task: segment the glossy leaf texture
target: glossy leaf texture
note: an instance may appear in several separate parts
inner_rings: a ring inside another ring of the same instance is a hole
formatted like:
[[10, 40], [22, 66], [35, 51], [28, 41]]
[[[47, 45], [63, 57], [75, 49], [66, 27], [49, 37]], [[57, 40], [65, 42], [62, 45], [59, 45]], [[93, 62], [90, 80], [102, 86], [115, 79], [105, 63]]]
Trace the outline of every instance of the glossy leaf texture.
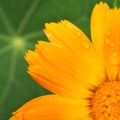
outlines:
[[[0, 119], [3, 120], [8, 120], [8, 119], [11, 115], [11, 113], [17, 109], [26, 102], [31, 99], [41, 95], [49, 94], [49, 92], [40, 86], [33, 80], [28, 75], [26, 71], [27, 71], [27, 65], [24, 58], [25, 52], [29, 49], [34, 49], [34, 44], [37, 43], [37, 40], [47, 40], [47, 39], [42, 30], [44, 28], [44, 24], [47, 22], [57, 22], [63, 19], [66, 19], [72, 22], [82, 29], [90, 38], [90, 18], [92, 9], [94, 5], [98, 2], [100, 2], [100, 0], [0, 0]], [[108, 4], [112, 6], [113, 5], [113, 1], [108, 0], [104, 0], [109, 3]]]

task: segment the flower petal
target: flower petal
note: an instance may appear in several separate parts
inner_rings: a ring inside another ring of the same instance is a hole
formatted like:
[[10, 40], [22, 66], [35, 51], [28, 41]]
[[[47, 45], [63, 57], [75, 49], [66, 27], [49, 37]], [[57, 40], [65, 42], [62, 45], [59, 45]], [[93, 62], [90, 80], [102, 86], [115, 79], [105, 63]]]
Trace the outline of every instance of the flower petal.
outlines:
[[92, 41], [101, 58], [102, 62], [104, 63], [103, 53], [104, 39], [104, 35], [107, 19], [107, 17], [110, 10], [108, 5], [106, 3], [100, 2], [100, 4], [96, 4], [93, 10], [91, 18], [91, 35]]
[[104, 41], [104, 55], [105, 63], [109, 79], [111, 80], [115, 80], [118, 76], [120, 61], [120, 9], [114, 8], [115, 9], [111, 9], [110, 13], [109, 11], [108, 19], [106, 27], [105, 36], [104, 34], [106, 41]]
[[[89, 64], [86, 66], [90, 71], [89, 66], [90, 66], [93, 71], [91, 72], [93, 72], [99, 76], [97, 80], [91, 79], [87, 80], [94, 83], [91, 84], [99, 85], [97, 84], [101, 82], [101, 80], [103, 80], [105, 75], [104, 74], [104, 68], [100, 60], [96, 50], [95, 49], [93, 45], [89, 40], [85, 34], [78, 28], [74, 25], [68, 21], [66, 20], [60, 22], [57, 24], [58, 23], [54, 23], [46, 24], [46, 29], [44, 30], [50, 41], [57, 44], [65, 47], [75, 56], [78, 61], [82, 63], [84, 60], [84, 64]], [[85, 66], [84, 67], [85, 69]]]
[[[34, 79], [41, 85], [48, 89], [54, 93], [56, 93], [66, 97], [79, 98], [85, 98], [91, 96], [91, 89], [102, 81], [103, 75], [103, 70], [100, 63], [99, 58], [96, 57], [93, 50], [89, 53], [89, 57], [87, 53], [81, 54], [82, 51], [80, 51], [80, 53], [81, 57], [80, 57], [77, 55], [72, 54], [67, 48], [61, 45], [55, 43], [51, 43], [40, 41], [36, 47], [36, 48], [35, 52], [31, 51], [29, 51], [26, 55], [26, 59], [30, 65], [28, 72], [32, 77]], [[93, 55], [94, 56], [94, 60], [90, 57]], [[91, 56], [90, 54], [91, 52]]]
[[[91, 94], [92, 93], [88, 90], [92, 88], [91, 87], [88, 83], [90, 82], [83, 82], [82, 83], [83, 79], [88, 79], [88, 76], [84, 75], [80, 76], [79, 71], [76, 69], [79, 69], [77, 63], [76, 59], [74, 57], [66, 48], [62, 48], [50, 43], [44, 42], [41, 41], [36, 47], [36, 52], [30, 51], [27, 53], [26, 58], [26, 59], [30, 65], [28, 71], [28, 72], [32, 77], [35, 80], [41, 85], [48, 89], [54, 93], [60, 94], [60, 95], [69, 97], [78, 98], [80, 97], [85, 98], [90, 96]], [[86, 72], [85, 68], [84, 67], [83, 72]], [[59, 57], [55, 57], [58, 56], [59, 54]], [[87, 72], [89, 72], [88, 70]]]
[[59, 23], [49, 23], [51, 24], [46, 23], [46, 29], [44, 29], [44, 31], [47, 36], [51, 42], [58, 44], [62, 46], [64, 46], [70, 51], [74, 53], [72, 54], [80, 54], [80, 51], [78, 51], [85, 48], [89, 48], [91, 45], [91, 43], [85, 34], [78, 28], [74, 25], [68, 21], [66, 20], [62, 20], [64, 21], [60, 21]]
[[10, 120], [40, 120], [38, 119], [45, 120], [74, 120], [88, 118], [84, 120], [91, 120], [90, 116], [89, 118], [90, 111], [88, 107], [87, 108], [88, 102], [89, 101], [74, 99], [69, 99], [61, 97], [57, 95], [46, 95], [48, 96], [44, 96], [36, 98], [30, 101], [24, 105], [19, 109], [15, 112], [13, 113], [13, 117], [10, 118]]
[[117, 79], [118, 76], [120, 76], [118, 72], [119, 72], [120, 54], [120, 21], [120, 9], [115, 8], [113, 9], [109, 9], [108, 5], [106, 3], [102, 3], [101, 1], [101, 3], [96, 5], [93, 11], [91, 19], [91, 33], [93, 42], [97, 50], [101, 57], [102, 61], [104, 61], [104, 62], [106, 69], [108, 75], [107, 75], [110, 80], [114, 80]]
[[76, 98], [85, 98], [91, 95], [91, 93], [90, 89], [93, 89], [93, 86], [96, 86], [101, 83], [104, 79], [105, 78], [103, 66], [95, 49], [89, 40], [80, 29], [79, 29], [71, 23], [65, 20], [57, 24], [58, 23], [51, 23], [46, 25], [46, 29], [44, 30], [48, 37], [51, 41], [50, 43], [41, 41], [36, 45], [36, 49], [35, 52], [30, 52], [26, 55], [26, 59], [30, 65], [28, 72], [39, 84], [45, 87], [53, 92], [64, 96]]

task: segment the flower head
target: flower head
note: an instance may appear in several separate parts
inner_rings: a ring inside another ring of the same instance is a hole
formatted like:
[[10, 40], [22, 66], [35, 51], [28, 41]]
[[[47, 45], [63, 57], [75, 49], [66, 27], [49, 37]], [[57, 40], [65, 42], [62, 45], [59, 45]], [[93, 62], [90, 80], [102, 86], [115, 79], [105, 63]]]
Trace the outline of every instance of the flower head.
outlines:
[[55, 94], [39, 97], [28, 102], [15, 112], [13, 113], [13, 117], [9, 120], [120, 120], [120, 72], [119, 74], [120, 68], [120, 9], [115, 8], [111, 10], [106, 3], [102, 3], [96, 4], [93, 10], [91, 20], [91, 31], [92, 43], [81, 30], [67, 20], [64, 20], [58, 23], [54, 23], [46, 24], [44, 31], [48, 38], [49, 38], [50, 42], [39, 41], [34, 51], [28, 51], [25, 58], [29, 65], [28, 72], [29, 74], [36, 82], [49, 90]]

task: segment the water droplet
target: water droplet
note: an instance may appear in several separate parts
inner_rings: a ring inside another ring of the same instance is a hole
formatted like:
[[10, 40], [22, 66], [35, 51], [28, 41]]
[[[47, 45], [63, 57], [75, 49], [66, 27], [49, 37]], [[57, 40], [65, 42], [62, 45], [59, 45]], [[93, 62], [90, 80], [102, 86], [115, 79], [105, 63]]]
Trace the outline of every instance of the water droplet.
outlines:
[[90, 48], [90, 44], [86, 42], [83, 42], [82, 45], [82, 47], [87, 49]]
[[111, 30], [108, 30], [107, 33], [107, 35], [110, 35], [111, 34]]
[[120, 53], [118, 52], [114, 52], [110, 55], [109, 59], [111, 64], [116, 66], [117, 65], [119, 64], [120, 60]]
[[115, 43], [113, 42], [112, 41], [110, 45], [113, 47], [115, 46]]

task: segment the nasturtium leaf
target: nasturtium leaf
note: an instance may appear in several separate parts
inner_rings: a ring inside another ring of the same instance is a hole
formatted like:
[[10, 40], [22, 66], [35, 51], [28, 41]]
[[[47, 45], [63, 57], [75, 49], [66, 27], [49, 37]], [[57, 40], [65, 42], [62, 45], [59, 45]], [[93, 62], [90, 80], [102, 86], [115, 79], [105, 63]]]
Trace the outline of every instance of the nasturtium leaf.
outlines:
[[[26, 102], [31, 99], [41, 95], [49, 94], [49, 92], [43, 88], [30, 78], [27, 73], [27, 65], [24, 59], [25, 52], [29, 49], [34, 49], [34, 44], [37, 43], [37, 40], [47, 40], [42, 30], [44, 28], [44, 24], [47, 22], [57, 22], [63, 19], [66, 19], [72, 22], [82, 29], [90, 38], [90, 17], [93, 6], [98, 2], [100, 2], [100, 0], [0, 0], [0, 119], [3, 120], [8, 120], [11, 115], [12, 112], [14, 111]], [[112, 6], [113, 4], [114, 3], [109, 0], [104, 0], [108, 2], [108, 4]]]

